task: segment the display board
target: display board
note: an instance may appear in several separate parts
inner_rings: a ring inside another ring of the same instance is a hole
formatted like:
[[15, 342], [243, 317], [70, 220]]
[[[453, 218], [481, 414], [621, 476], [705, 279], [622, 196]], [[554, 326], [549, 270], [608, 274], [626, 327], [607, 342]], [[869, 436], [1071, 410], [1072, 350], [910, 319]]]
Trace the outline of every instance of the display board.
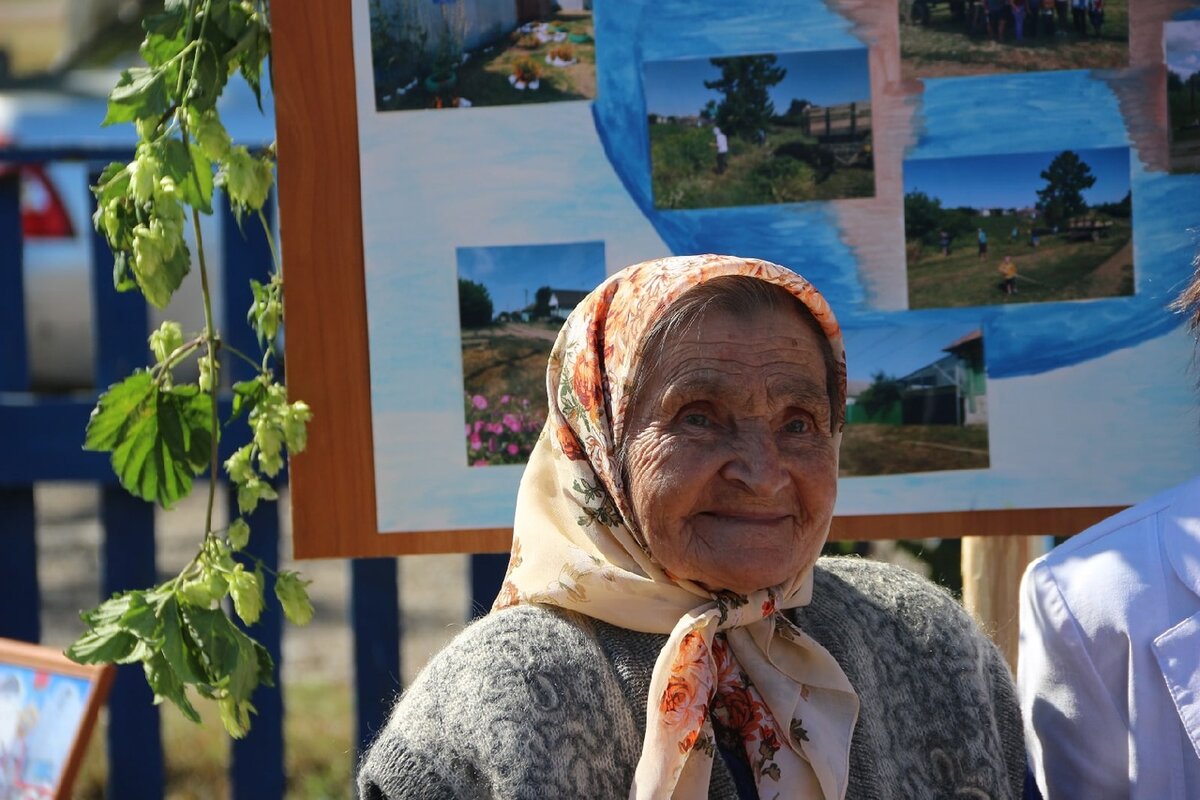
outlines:
[[275, 9], [275, 69], [287, 290], [289, 386], [315, 408], [309, 451], [292, 462], [296, 553], [317, 556], [505, 549], [522, 466], [546, 412], [541, 373], [558, 324], [585, 292], [626, 264], [672, 254], [723, 251], [790, 265], [827, 296], [846, 332], [850, 399], [833, 536], [872, 538], [1000, 533], [1067, 533], [1196, 473], [1192, 339], [1166, 306], [1190, 275], [1200, 211], [1200, 11], [1195, 3], [1113, 0], [1077, 15], [1068, 3], [798, 1], [769, 3], [489, 0], [344, 0], [303, 10]]

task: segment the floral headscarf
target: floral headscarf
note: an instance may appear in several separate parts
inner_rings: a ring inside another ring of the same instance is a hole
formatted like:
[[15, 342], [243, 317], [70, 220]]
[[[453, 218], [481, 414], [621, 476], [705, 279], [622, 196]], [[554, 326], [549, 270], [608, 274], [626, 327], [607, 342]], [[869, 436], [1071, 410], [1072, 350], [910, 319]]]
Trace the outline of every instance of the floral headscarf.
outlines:
[[[838, 365], [837, 398], [845, 400], [844, 354], [839, 326], [828, 305], [814, 287], [794, 272], [769, 262], [723, 256], [671, 257], [631, 266], [607, 279], [572, 311], [552, 350], [546, 377], [550, 406], [547, 424], [524, 472], [518, 497], [510, 568], [494, 608], [528, 602], [564, 607], [630, 630], [670, 634], [651, 675], [644, 743], [630, 798], [706, 797], [716, 745], [713, 718], [724, 737], [739, 737], [762, 796], [843, 798], [847, 788], [850, 744], [859, 704], [851, 685], [833, 657], [780, 612], [811, 601], [812, 568], [780, 585], [747, 595], [710, 591], [696, 583], [669, 575], [654, 559], [632, 521], [630, 499], [615, 458], [631, 400], [627, 392], [638, 365], [640, 346], [652, 324], [687, 290], [718, 276], [749, 276], [783, 287], [806, 305], [827, 337]], [[840, 424], [833, 433], [835, 450], [841, 435]]]

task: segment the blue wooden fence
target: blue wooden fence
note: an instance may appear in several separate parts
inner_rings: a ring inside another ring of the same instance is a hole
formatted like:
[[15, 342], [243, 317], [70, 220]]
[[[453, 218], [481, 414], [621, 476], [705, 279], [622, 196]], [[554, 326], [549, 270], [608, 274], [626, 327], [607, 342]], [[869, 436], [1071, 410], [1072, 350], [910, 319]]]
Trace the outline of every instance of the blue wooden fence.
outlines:
[[[44, 481], [88, 481], [101, 486], [102, 593], [156, 584], [154, 507], [127, 494], [117, 484], [106, 455], [82, 451], [83, 431], [96, 398], [69, 398], [31, 394], [25, 330], [22, 241], [17, 174], [0, 175], [0, 549], [0, 636], [35, 642], [41, 637], [33, 485]], [[392, 558], [351, 560], [350, 619], [354, 638], [356, 738], [359, 753], [384, 723], [391, 700], [399, 689], [401, 632], [396, 563]], [[110, 697], [107, 738], [109, 764], [107, 797], [129, 800], [164, 796], [164, 771], [159, 714], [138, 664], [119, 668]], [[115, 293], [111, 283], [112, 256], [101, 236], [92, 233], [92, 301], [94, 310], [95, 386], [105, 388], [148, 360], [146, 304], [138, 293]], [[250, 735], [232, 745], [229, 780], [233, 798], [282, 799], [286, 783], [283, 731], [285, 709], [279, 685], [260, 688], [252, 700], [258, 711]], [[271, 259], [261, 226], [247, 224], [242, 232], [221, 200], [224, 319], [219, 324], [229, 343], [246, 353], [258, 346], [243, 316], [251, 301], [248, 279], [265, 280]], [[109, 160], [128, 160], [133, 153], [119, 150], [0, 148], [0, 163], [81, 160], [93, 166], [92, 179]], [[473, 613], [484, 612], [499, 587], [506, 562], [504, 555], [472, 556], [471, 587]], [[264, 503], [249, 521], [253, 532], [249, 551], [274, 569], [278, 564], [279, 522], [276, 505]], [[271, 603], [252, 633], [281, 665], [282, 619], [277, 607]], [[233, 381], [246, 378], [245, 365], [232, 358], [222, 365]], [[223, 458], [242, 443], [234, 432], [222, 440]]]

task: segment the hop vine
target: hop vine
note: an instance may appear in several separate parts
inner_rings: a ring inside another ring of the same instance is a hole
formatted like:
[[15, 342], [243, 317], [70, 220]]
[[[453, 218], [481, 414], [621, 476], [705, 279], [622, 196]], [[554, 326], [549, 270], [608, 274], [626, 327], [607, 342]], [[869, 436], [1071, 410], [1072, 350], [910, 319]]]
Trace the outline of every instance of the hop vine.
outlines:
[[[156, 702], [171, 701], [192, 721], [201, 721], [192, 701], [193, 693], [215, 701], [224, 727], [235, 738], [250, 730], [254, 689], [273, 682], [274, 666], [267, 650], [233, 623], [232, 614], [252, 626], [265, 609], [265, 564], [244, 552], [252, 532], [246, 518], [261, 502], [278, 499], [272, 481], [284, 467], [286, 454], [304, 450], [311, 411], [303, 401], [292, 400], [274, 372], [278, 334], [283, 323], [282, 276], [272, 233], [262, 210], [275, 180], [274, 146], [256, 152], [233, 142], [220, 119], [216, 103], [232, 74], [240, 74], [261, 102], [263, 71], [270, 49], [269, 9], [265, 0], [166, 0], [162, 11], [144, 19], [145, 37], [140, 50], [146, 66], [125, 70], [110, 95], [104, 125], [131, 123], [137, 132], [134, 160], [107, 165], [92, 190], [98, 203], [93, 222], [114, 253], [113, 284], [118, 291], [139, 291], [155, 308], [164, 308], [189, 274], [194, 260], [185, 237], [185, 226], [192, 226], [204, 313], [204, 330], [186, 333], [176, 321], [166, 321], [148, 337], [150, 364], [105, 390], [87, 425], [85, 449], [107, 452], [121, 485], [133, 494], [168, 509], [192, 491], [194, 478], [209, 476], [205, 529], [196, 555], [174, 578], [152, 588], [120, 593], [81, 616], [88, 629], [66, 652], [81, 663], [141, 663]], [[256, 219], [272, 248], [271, 274], [267, 282], [250, 281], [254, 300], [246, 318], [255, 331], [260, 353], [246, 354], [225, 343], [214, 323], [209, 275], [200, 223], [201, 214], [212, 214], [214, 189], [224, 192], [240, 224]], [[222, 350], [254, 367], [255, 376], [232, 385], [233, 403], [227, 425], [244, 416], [252, 439], [221, 464], [217, 450], [223, 426], [217, 401]], [[313, 613], [304, 581], [296, 572], [275, 574], [275, 595], [285, 615], [295, 624], [307, 624]], [[222, 530], [213, 526], [216, 478], [223, 467], [236, 492], [240, 515]], [[196, 381], [180, 380], [182, 366], [194, 360]]]

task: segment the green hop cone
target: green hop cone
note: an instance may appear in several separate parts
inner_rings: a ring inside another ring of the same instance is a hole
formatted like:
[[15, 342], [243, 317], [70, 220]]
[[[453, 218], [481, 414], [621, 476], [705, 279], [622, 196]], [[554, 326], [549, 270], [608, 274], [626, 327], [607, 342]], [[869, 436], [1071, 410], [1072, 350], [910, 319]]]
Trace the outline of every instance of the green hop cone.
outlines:
[[148, 203], [153, 197], [158, 182], [160, 167], [156, 159], [141, 147], [136, 158], [130, 163], [128, 168], [131, 179], [130, 187], [135, 201], [140, 205]]
[[235, 739], [241, 739], [248, 733], [250, 726], [250, 713], [256, 710], [249, 701], [239, 701], [227, 693], [218, 700], [218, 712], [224, 727], [231, 737]]
[[275, 592], [288, 619], [295, 624], [302, 626], [308, 624], [312, 619], [314, 611], [306, 589], [310, 582], [302, 580], [296, 572], [286, 571], [279, 574], [275, 586]]
[[271, 486], [257, 477], [253, 477], [238, 486], [238, 500], [239, 512], [247, 515], [256, 509], [259, 500], [264, 499], [273, 500], [277, 498], [277, 494]]
[[264, 158], [254, 158], [244, 146], [237, 146], [230, 149], [226, 158], [223, 162], [224, 167], [218, 176], [218, 180], [228, 193], [232, 202], [236, 205], [258, 211], [264, 204], [272, 182], [272, 173], [270, 161]]
[[261, 414], [254, 420], [254, 443], [259, 447], [259, 468], [267, 475], [273, 477], [278, 473], [282, 466], [282, 457], [283, 435], [275, 419], [276, 414]]
[[199, 372], [198, 383], [201, 390], [205, 392], [210, 392], [215, 382], [215, 376], [219, 369], [219, 365], [211, 355], [201, 356], [198, 360]]
[[264, 603], [263, 591], [261, 583], [257, 574], [245, 570], [243, 565], [237, 564], [228, 578], [229, 591], [237, 614], [248, 625], [254, 624], [260, 618]]
[[169, 355], [182, 345], [183, 339], [181, 328], [178, 322], [171, 321], [164, 321], [156, 331], [152, 332], [149, 338], [149, 347], [154, 354], [157, 362], [161, 363], [166, 361]]
[[248, 542], [250, 531], [249, 525], [240, 517], [230, 524], [227, 534], [227, 537], [231, 548], [236, 551], [243, 549]]
[[224, 466], [231, 481], [237, 484], [243, 484], [256, 477], [251, 461], [253, 445], [247, 444], [237, 450], [225, 461]]
[[214, 109], [199, 113], [194, 107], [188, 107], [188, 128], [204, 156], [211, 161], [219, 161], [226, 158], [231, 148], [231, 140]]
[[307, 440], [307, 423], [311, 420], [312, 414], [308, 405], [302, 401], [297, 401], [288, 406], [283, 420], [283, 433], [286, 446], [290, 452], [296, 453], [301, 452], [305, 449]]
[[223, 598], [228, 590], [228, 585], [224, 577], [217, 570], [206, 569], [201, 576], [187, 581], [181, 586], [180, 590], [184, 598], [188, 603], [203, 608], [211, 608], [215, 602]]

